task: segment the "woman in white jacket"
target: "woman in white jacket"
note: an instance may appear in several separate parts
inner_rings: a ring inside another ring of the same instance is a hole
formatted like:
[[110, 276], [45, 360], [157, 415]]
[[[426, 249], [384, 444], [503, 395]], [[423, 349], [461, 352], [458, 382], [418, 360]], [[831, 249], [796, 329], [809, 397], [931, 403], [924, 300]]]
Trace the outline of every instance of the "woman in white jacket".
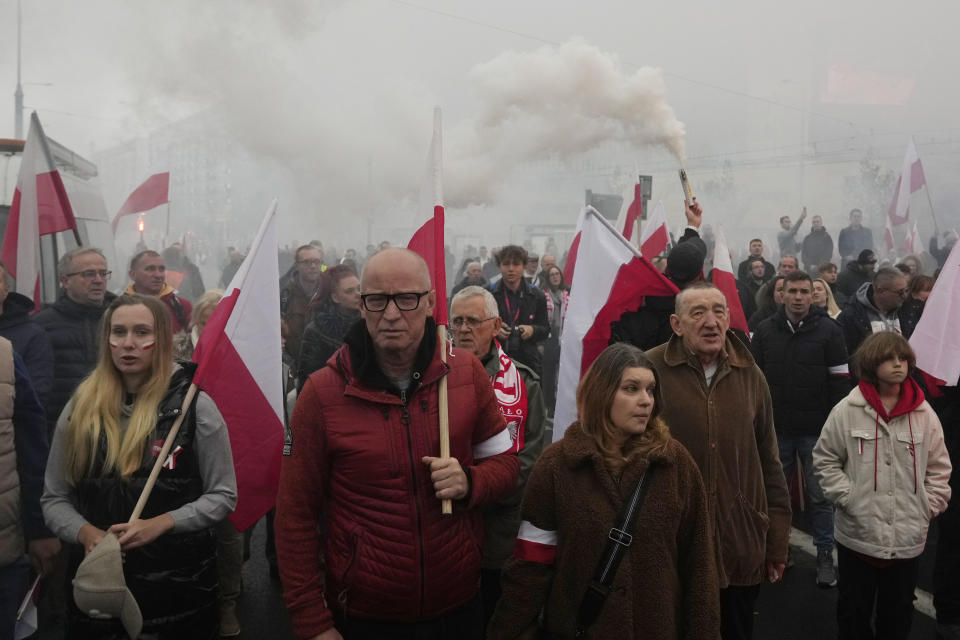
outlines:
[[875, 638], [871, 625], [876, 602], [876, 628], [884, 638], [908, 638], [912, 619], [913, 595], [917, 580], [920, 555], [925, 545], [930, 520], [945, 509], [951, 493], [949, 485], [951, 466], [940, 421], [909, 374], [915, 367], [915, 356], [908, 342], [897, 333], [885, 332], [869, 335], [852, 358], [853, 371], [860, 379], [859, 386], [833, 408], [813, 452], [814, 468], [826, 497], [839, 507], [835, 520], [839, 570], [838, 622], [841, 639]]

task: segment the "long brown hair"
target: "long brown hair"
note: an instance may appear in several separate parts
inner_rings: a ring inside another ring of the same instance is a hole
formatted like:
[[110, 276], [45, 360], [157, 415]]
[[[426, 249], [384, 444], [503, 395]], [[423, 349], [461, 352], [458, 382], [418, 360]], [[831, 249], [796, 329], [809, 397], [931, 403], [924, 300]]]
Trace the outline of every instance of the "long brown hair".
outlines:
[[[639, 348], [627, 343], [615, 343], [604, 350], [593, 362], [579, 384], [577, 391], [577, 407], [581, 425], [586, 434], [594, 440], [604, 459], [614, 470], [618, 471], [631, 460], [638, 457], [648, 457], [663, 450], [670, 438], [669, 430], [660, 416], [662, 404], [659, 375], [651, 362]], [[623, 373], [630, 368], [643, 368], [652, 371], [655, 381], [654, 404], [647, 426], [642, 434], [632, 435], [621, 448], [619, 444], [621, 438], [619, 430], [611, 421], [610, 412], [614, 398], [621, 384]]]
[[[115, 472], [126, 478], [140, 467], [147, 438], [156, 426], [159, 405], [167, 391], [172, 373], [172, 335], [170, 315], [165, 305], [155, 297], [132, 294], [120, 295], [108, 308], [101, 322], [99, 356], [96, 368], [77, 388], [68, 427], [67, 477], [73, 482], [92, 474], [108, 475]], [[113, 314], [121, 306], [144, 305], [153, 315], [155, 340], [150, 377], [137, 393], [133, 410], [126, 430], [121, 432], [120, 417], [125, 392], [121, 375], [114, 364], [109, 344]], [[101, 432], [106, 436], [106, 454], [102, 469], [94, 468]]]

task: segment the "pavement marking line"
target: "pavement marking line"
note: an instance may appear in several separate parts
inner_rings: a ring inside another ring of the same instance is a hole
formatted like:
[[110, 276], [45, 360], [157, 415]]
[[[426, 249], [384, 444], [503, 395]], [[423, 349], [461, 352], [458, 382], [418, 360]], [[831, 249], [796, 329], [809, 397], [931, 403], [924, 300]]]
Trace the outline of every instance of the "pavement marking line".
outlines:
[[[789, 543], [814, 557], [817, 555], [817, 550], [813, 542], [812, 536], [794, 527], [791, 527]], [[914, 607], [916, 611], [932, 619], [936, 619], [936, 613], [933, 603], [933, 599], [931, 594], [921, 589], [917, 588], [915, 591]], [[834, 549], [834, 560], [836, 563], [836, 552]]]

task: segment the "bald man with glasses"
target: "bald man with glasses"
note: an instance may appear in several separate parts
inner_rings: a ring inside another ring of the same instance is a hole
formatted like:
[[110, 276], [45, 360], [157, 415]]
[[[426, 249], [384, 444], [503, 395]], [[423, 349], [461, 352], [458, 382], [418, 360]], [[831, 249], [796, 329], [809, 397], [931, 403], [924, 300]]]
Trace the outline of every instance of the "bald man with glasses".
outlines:
[[[350, 329], [333, 365], [322, 368], [307, 378], [292, 418], [293, 445], [291, 455], [283, 460], [275, 526], [279, 568], [287, 607], [297, 637], [325, 640], [416, 637], [457, 640], [483, 638], [483, 610], [479, 590], [484, 508], [514, 491], [520, 466], [513, 441], [484, 367], [471, 352], [455, 348], [444, 364], [432, 316], [436, 297], [425, 262], [407, 249], [384, 249], [368, 259], [361, 278], [361, 319]], [[447, 379], [451, 458], [441, 459], [438, 426], [440, 380]], [[440, 515], [443, 499], [453, 500], [453, 515]]]

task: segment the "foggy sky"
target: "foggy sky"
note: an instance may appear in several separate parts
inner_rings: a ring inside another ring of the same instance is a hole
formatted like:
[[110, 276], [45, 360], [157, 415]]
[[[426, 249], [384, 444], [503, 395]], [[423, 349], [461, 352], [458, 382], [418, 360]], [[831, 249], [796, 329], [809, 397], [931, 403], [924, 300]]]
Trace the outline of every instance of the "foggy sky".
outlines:
[[[838, 188], [851, 167], [830, 160], [862, 157], [870, 148], [884, 169], [898, 171], [908, 137], [915, 134], [939, 215], [948, 227], [960, 223], [950, 207], [960, 194], [952, 178], [960, 164], [957, 74], [960, 58], [951, 47], [960, 9], [955, 3], [874, 1], [740, 2], [590, 2], [414, 0], [283, 1], [271, 4], [239, 1], [136, 3], [29, 0], [24, 3], [23, 77], [26, 106], [37, 109], [48, 135], [87, 156], [199, 111], [210, 109], [251, 154], [279, 163], [293, 173], [296, 194], [275, 194], [290, 206], [283, 229], [290, 236], [305, 225], [318, 229], [316, 237], [337, 226], [333, 212], [373, 217], [383, 231], [411, 223], [430, 133], [433, 105], [444, 109], [449, 201], [457, 202], [454, 176], [486, 176], [471, 163], [494, 161], [500, 167], [484, 207], [470, 206], [448, 217], [453, 228], [468, 233], [480, 212], [504, 231], [516, 217], [572, 224], [586, 189], [627, 192], [636, 171], [655, 175], [654, 197], [664, 199], [673, 224], [678, 223], [677, 159], [661, 145], [612, 140], [584, 153], [557, 153], [519, 153], [483, 156], [467, 142], [485, 134], [476, 126], [489, 97], [478, 70], [504, 55], [526, 55], [576, 39], [615, 58], [625, 78], [645, 67], [661, 70], [665, 101], [685, 127], [687, 160], [695, 190], [717, 179], [726, 160], [736, 193], [704, 205], [736, 244], [741, 227], [776, 226], [776, 217], [808, 205], [836, 230], [850, 205]], [[830, 67], [914, 79], [905, 105], [824, 104], [821, 99]], [[0, 116], [0, 137], [12, 137], [16, 49], [16, 1], [0, 1], [0, 80], [8, 97]], [[929, 231], [929, 212], [917, 203], [923, 233]], [[866, 211], [874, 228], [882, 226], [881, 211]], [[259, 217], [268, 203], [249, 203]], [[497, 240], [488, 232], [474, 234], [490, 244]], [[500, 138], [515, 140], [515, 132], [499, 131]]]

